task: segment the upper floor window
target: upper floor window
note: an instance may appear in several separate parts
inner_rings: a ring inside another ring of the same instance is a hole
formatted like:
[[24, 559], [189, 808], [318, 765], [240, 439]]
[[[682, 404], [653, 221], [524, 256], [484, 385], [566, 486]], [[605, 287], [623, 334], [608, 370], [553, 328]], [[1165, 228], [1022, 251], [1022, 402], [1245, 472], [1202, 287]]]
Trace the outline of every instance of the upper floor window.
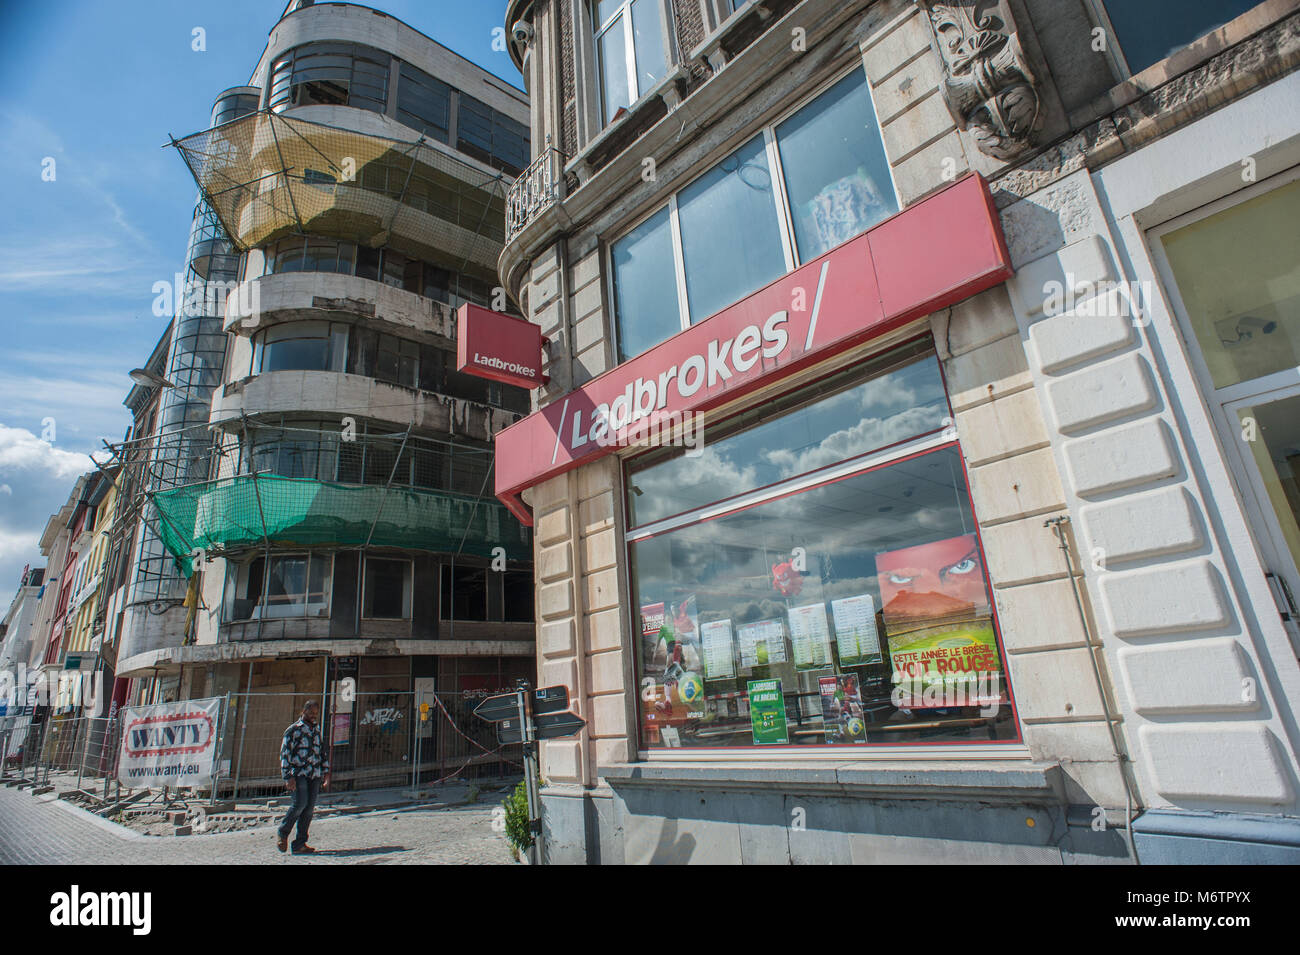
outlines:
[[308, 553], [291, 555], [260, 556], [247, 563], [228, 561], [225, 588], [225, 620], [232, 621], [265, 618], [328, 616], [332, 570], [332, 556], [327, 554]]
[[401, 63], [397, 102], [397, 118], [404, 124], [444, 143], [449, 141], [452, 87], [407, 63]]
[[593, 22], [595, 26], [595, 47], [600, 79], [602, 125], [607, 125], [620, 108], [628, 107], [654, 88], [667, 74], [670, 28], [670, 15], [664, 0], [597, 0], [593, 5]]
[[331, 272], [370, 279], [438, 301], [455, 308], [466, 302], [490, 307], [493, 297], [495, 282], [468, 275], [385, 248], [369, 249], [348, 241], [316, 236], [306, 237], [299, 235], [285, 238], [247, 255], [243, 268], [243, 280], [247, 281], [263, 275], [302, 271], [313, 272]]
[[268, 106], [277, 113], [287, 108], [314, 105], [345, 105], [383, 113], [386, 107], [391, 56], [381, 51], [354, 43], [318, 42], [296, 47], [277, 58], [271, 67]]
[[302, 321], [275, 325], [254, 335], [250, 375], [281, 371], [326, 371], [360, 375], [388, 383], [485, 404], [522, 414], [529, 411], [529, 397], [525, 390], [456, 371], [450, 354], [432, 345], [381, 333], [372, 328], [340, 322]]
[[526, 126], [471, 96], [460, 93], [457, 120], [457, 149], [489, 165], [517, 176], [527, 167], [529, 160], [529, 132]]
[[864, 73], [858, 67], [786, 118], [768, 127], [673, 196], [668, 203], [611, 245], [610, 259], [620, 361], [629, 359], [859, 234], [899, 209]]
[[1258, 5], [1259, 0], [1146, 0], [1142, 3], [1135, 3], [1130, 0], [1095, 0], [1108, 19], [1125, 65], [1131, 74], [1137, 74]]

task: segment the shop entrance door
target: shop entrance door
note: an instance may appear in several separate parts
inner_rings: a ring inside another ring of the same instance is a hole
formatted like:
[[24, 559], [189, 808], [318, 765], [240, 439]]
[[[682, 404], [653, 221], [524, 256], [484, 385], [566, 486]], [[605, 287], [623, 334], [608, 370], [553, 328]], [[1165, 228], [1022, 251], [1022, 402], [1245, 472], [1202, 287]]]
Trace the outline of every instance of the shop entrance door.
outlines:
[[1292, 170], [1153, 229], [1153, 252], [1212, 415], [1247, 516], [1273, 598], [1295, 651], [1300, 652], [1300, 471], [1300, 230], [1300, 168]]

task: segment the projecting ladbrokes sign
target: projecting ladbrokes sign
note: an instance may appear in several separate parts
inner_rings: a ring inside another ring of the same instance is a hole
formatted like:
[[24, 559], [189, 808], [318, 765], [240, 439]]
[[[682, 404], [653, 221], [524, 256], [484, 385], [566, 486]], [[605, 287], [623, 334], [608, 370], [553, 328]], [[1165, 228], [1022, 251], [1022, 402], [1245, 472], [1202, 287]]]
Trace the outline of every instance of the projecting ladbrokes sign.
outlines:
[[216, 745], [216, 730], [221, 700], [213, 698], [125, 709], [123, 717], [123, 734], [118, 776], [122, 785], [134, 788], [157, 787], [189, 787], [209, 784], [212, 780]]

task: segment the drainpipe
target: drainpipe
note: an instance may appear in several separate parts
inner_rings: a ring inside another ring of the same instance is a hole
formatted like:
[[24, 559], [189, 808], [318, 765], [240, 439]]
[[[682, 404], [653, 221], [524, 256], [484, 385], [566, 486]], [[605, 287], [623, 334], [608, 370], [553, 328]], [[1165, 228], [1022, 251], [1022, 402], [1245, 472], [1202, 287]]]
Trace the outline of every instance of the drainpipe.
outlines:
[[1073, 568], [1072, 557], [1067, 538], [1066, 525], [1072, 522], [1067, 514], [1044, 520], [1044, 527], [1050, 527], [1057, 538], [1062, 552], [1078, 615], [1088, 647], [1088, 653], [1111, 741], [1113, 752], [1125, 792], [1125, 833], [1134, 862], [1140, 864], [1132, 829], [1134, 804], [1140, 802], [1133, 790], [1126, 766], [1130, 761], [1120, 741], [1117, 725], [1120, 717], [1111, 711], [1107, 693], [1096, 656], [1093, 635], [1089, 626]]

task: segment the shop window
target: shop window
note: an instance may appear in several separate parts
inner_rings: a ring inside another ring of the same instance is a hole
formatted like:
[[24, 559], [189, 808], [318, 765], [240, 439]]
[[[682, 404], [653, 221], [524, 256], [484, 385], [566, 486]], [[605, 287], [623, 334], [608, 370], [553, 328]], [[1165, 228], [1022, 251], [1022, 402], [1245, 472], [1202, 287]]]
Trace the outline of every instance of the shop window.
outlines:
[[711, 428], [703, 457], [688, 457], [666, 449], [643, 456], [629, 478], [629, 520], [638, 527], [724, 499], [751, 487], [770, 485], [944, 429], [949, 410], [941, 371], [931, 343], [924, 338], [733, 418], [726, 426]]
[[[841, 403], [862, 403], [868, 382], [883, 391], [899, 389], [909, 373], [919, 382], [934, 359], [875, 369], [831, 394], [816, 385], [811, 403], [794, 394], [770, 421], [737, 430], [710, 444], [721, 466], [756, 465], [730, 473], [726, 496], [652, 525], [639, 524], [628, 533], [634, 631], [639, 634], [641, 744], [646, 748], [906, 745], [1019, 740], [961, 455], [946, 432], [933, 430], [936, 407], [922, 397], [915, 416], [879, 405], [868, 420], [895, 422], [875, 439], [856, 440]], [[674, 460], [629, 463], [629, 494], [643, 502], [660, 474], [681, 474]], [[788, 458], [776, 464], [754, 462], [755, 455]], [[852, 452], [870, 444], [877, 450], [853, 458]], [[764, 482], [775, 474], [792, 475], [771, 485]], [[664, 504], [653, 513], [678, 510], [678, 504]]]
[[1293, 182], [1163, 235], [1162, 244], [1193, 330], [1216, 390], [1300, 366], [1300, 269], [1297, 265], [1297, 224], [1300, 220], [1300, 182]]
[[1295, 371], [1300, 362], [1300, 247], [1295, 240], [1300, 213], [1300, 173], [1294, 170], [1156, 228], [1155, 251], [1168, 297], [1182, 327], [1232, 469], [1277, 608], [1285, 620], [1300, 615], [1300, 386]]
[[628, 107], [653, 89], [668, 72], [668, 56], [669, 14], [663, 0], [596, 0], [592, 8], [601, 97], [602, 123], [607, 125], [620, 108]]
[[408, 619], [411, 615], [411, 564], [410, 560], [366, 558], [363, 596], [363, 617], [377, 619]]
[[1129, 72], [1135, 74], [1162, 60], [1256, 6], [1261, 0], [1146, 0], [1140, 4], [1128, 0], [1098, 0], [1111, 25]]
[[441, 573], [441, 615], [444, 620], [487, 621], [487, 572], [486, 568], [457, 565], [453, 568], [450, 564], [444, 564]]
[[693, 323], [710, 317], [801, 264], [862, 233], [898, 208], [865, 76], [857, 67], [825, 91], [755, 137], [669, 199], [668, 204], [609, 246], [619, 360], [632, 358]]
[[888, 164], [864, 72], [855, 70], [775, 129], [799, 260], [807, 262], [850, 239], [897, 211]]

